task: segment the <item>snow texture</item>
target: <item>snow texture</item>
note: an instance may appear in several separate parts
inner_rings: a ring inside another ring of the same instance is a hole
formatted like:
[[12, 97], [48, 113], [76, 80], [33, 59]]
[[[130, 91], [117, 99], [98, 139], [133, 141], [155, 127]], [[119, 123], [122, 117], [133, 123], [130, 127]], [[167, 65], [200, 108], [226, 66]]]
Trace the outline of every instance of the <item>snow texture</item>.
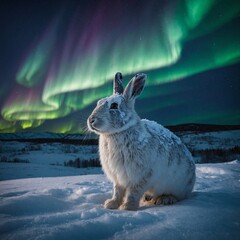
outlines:
[[170, 206], [141, 207], [137, 212], [104, 209], [102, 205], [107, 198], [111, 197], [112, 185], [103, 174], [65, 177], [35, 178], [0, 181], [0, 239], [40, 239], [82, 239], [121, 239], [162, 239], [166, 240], [173, 239], [206, 239], [211, 240], [216, 239], [239, 239], [240, 233], [240, 161], [235, 161], [230, 163], [218, 164], [207, 164], [197, 165], [197, 179], [194, 191], [189, 199], [183, 201]]

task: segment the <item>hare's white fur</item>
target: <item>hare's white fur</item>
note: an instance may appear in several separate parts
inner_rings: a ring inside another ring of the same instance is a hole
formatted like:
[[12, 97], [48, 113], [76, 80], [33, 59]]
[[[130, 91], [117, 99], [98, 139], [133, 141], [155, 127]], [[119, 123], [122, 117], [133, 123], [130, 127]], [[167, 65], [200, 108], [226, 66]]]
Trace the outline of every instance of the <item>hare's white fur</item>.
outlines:
[[[122, 209], [133, 210], [138, 208], [140, 200], [146, 192], [155, 200], [162, 195], [169, 195], [174, 196], [178, 201], [189, 196], [193, 188], [195, 181], [195, 165], [189, 151], [177, 136], [162, 126], [152, 121], [140, 119], [134, 109], [135, 98], [141, 93], [145, 82], [146, 74], [138, 74], [130, 81], [123, 94], [116, 94], [98, 101], [97, 106], [89, 117], [88, 122], [89, 129], [100, 135], [99, 142], [99, 150], [102, 167], [106, 175], [113, 183], [113, 197], [105, 202], [105, 207], [113, 209], [117, 208]], [[112, 104], [116, 104], [114, 108]]]

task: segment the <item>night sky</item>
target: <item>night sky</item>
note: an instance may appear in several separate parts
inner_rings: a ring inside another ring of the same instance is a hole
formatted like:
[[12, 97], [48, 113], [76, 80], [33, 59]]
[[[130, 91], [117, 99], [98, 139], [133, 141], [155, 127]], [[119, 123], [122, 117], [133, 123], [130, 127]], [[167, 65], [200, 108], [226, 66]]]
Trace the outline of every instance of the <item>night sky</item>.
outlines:
[[82, 133], [86, 125], [86, 119], [94, 107], [98, 99], [112, 94], [112, 81], [116, 72], [122, 72], [125, 85], [138, 71], [148, 74], [145, 90], [136, 102], [136, 109], [141, 117], [154, 120], [164, 125], [171, 125], [189, 123], [225, 124], [229, 125], [240, 124], [240, 2], [236, 0], [174, 0], [127, 1], [113, 0], [88, 0], [84, 1], [58, 0], [38, 0], [20, 1], [2, 0], [0, 4], [0, 26], [1, 30], [0, 45], [0, 132], [45, 131], [64, 133]]

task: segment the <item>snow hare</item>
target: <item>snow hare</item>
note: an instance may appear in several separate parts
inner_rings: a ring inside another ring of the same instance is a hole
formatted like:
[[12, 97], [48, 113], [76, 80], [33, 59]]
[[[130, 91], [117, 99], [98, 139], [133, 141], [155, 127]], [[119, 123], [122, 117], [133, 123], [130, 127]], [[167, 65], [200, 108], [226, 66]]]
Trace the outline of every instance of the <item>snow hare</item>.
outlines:
[[137, 74], [131, 79], [124, 90], [121, 73], [116, 73], [114, 81], [113, 95], [99, 100], [96, 107], [87, 120], [88, 128], [92, 131], [99, 135], [99, 148], [101, 164], [104, 171], [107, 176], [113, 184], [113, 194], [112, 198], [105, 201], [104, 207], [110, 209], [135, 210], [139, 207], [140, 199], [144, 201], [145, 205], [164, 204], [172, 204], [189, 196], [193, 188], [195, 181], [195, 166], [191, 154], [178, 137], [168, 130], [155, 122], [144, 119], [141, 120], [135, 111], [134, 106], [136, 97], [140, 95], [143, 90], [147, 76], [143, 73]]

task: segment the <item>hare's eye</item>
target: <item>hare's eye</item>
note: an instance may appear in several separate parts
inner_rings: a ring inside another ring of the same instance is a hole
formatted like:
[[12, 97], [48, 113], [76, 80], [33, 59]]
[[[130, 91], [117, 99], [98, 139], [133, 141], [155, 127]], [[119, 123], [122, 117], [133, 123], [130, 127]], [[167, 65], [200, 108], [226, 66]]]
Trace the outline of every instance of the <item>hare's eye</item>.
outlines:
[[118, 103], [112, 103], [110, 107], [110, 109], [118, 109]]

